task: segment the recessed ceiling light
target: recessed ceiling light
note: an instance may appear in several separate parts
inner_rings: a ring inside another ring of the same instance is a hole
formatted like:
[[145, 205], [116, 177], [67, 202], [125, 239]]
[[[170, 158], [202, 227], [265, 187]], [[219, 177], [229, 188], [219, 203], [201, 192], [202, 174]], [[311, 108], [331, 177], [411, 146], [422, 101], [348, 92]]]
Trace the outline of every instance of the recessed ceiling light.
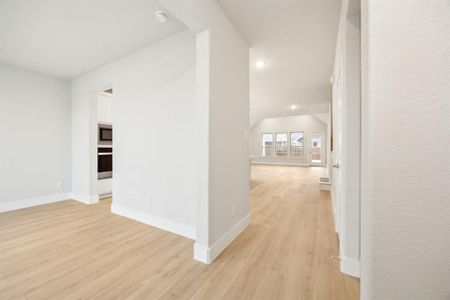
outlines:
[[309, 110], [312, 111], [313, 109], [314, 108], [310, 107]]
[[162, 23], [167, 21], [168, 15], [166, 12], [162, 11], [157, 11], [155, 14], [156, 17], [158, 21]]
[[260, 60], [256, 62], [256, 66], [258, 69], [262, 69], [265, 65], [265, 62], [262, 60]]
[[291, 107], [291, 110], [295, 110], [299, 107], [296, 105], [291, 105], [290, 109]]

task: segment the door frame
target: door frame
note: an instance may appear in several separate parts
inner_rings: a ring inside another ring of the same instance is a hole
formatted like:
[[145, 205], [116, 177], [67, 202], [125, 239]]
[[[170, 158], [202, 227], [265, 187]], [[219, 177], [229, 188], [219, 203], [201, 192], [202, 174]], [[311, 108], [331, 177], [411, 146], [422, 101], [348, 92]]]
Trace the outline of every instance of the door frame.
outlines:
[[[309, 133], [308, 136], [308, 162], [310, 166], [326, 166], [325, 154], [325, 150], [324, 148], [326, 147], [325, 142], [325, 134], [321, 133], [316, 133], [318, 134], [313, 133]], [[319, 163], [313, 163], [311, 158], [312, 156], [311, 137], [313, 136], [320, 136], [322, 141], [321, 144], [321, 162]]]

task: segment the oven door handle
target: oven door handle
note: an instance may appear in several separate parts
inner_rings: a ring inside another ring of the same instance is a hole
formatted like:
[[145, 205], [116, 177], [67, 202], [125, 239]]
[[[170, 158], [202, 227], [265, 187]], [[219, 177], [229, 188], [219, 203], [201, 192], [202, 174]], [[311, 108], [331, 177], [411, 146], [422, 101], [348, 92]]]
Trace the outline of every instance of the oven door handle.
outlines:
[[99, 156], [111, 155], [114, 153], [98, 153]]

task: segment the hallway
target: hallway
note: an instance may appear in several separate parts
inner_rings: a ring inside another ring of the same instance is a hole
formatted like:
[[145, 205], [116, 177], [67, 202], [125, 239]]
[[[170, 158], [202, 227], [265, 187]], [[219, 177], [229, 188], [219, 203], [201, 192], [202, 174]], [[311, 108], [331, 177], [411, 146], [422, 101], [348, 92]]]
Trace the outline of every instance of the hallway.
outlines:
[[105, 200], [96, 205], [87, 206], [74, 201], [67, 201], [9, 212], [0, 214], [0, 294], [2, 299], [25, 297], [32, 299], [93, 298], [98, 299], [125, 298], [144, 299], [206, 299], [359, 299], [359, 280], [344, 275], [339, 271], [337, 238], [334, 231], [329, 193], [319, 191], [316, 180], [326, 169], [320, 168], [286, 167], [258, 165], [252, 167], [251, 199], [252, 223], [211, 265], [205, 265], [192, 260], [192, 241], [188, 239], [109, 213], [110, 200]]
[[260, 244], [251, 256], [266, 264], [259, 267], [264, 275], [259, 280], [257, 298], [264, 295], [271, 299], [359, 299], [359, 280], [342, 274], [339, 270], [338, 254], [338, 242], [334, 227], [329, 193], [318, 190], [317, 178], [325, 173], [325, 169], [320, 167], [310, 168], [256, 165], [252, 167], [252, 187], [251, 191], [252, 221], [252, 227], [259, 232], [255, 235], [260, 236]]

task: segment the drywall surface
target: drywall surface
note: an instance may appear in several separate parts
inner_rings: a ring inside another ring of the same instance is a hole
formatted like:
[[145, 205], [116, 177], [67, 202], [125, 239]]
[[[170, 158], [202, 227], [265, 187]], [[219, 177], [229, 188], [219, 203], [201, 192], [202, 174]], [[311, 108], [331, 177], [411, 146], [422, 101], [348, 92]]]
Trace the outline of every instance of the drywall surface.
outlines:
[[113, 123], [113, 115], [112, 104], [113, 106], [112, 99], [112, 95], [107, 95], [103, 94], [99, 94], [97, 97], [97, 123], [104, 124], [108, 124], [108, 125]]
[[[326, 154], [327, 156], [327, 125], [318, 118], [311, 115], [300, 115], [298, 116], [294, 116], [263, 119], [253, 126], [250, 133], [250, 154], [252, 157], [252, 162], [263, 163], [297, 164], [302, 165], [309, 165], [309, 134], [323, 134], [323, 165], [327, 164]], [[304, 157], [262, 157], [262, 133], [289, 133], [291, 132], [304, 132]]]
[[249, 206], [249, 144], [248, 140], [249, 130], [249, 47], [227, 19], [218, 25], [212, 28], [210, 32], [209, 105], [209, 163], [210, 179], [209, 183], [210, 207], [210, 245], [214, 245], [236, 225], [246, 218], [250, 211]]
[[104, 88], [112, 85], [114, 92], [113, 108], [114, 118], [113, 145], [114, 149], [113, 174], [113, 188], [114, 192], [113, 205], [125, 210], [122, 214], [129, 215], [138, 211], [140, 219], [159, 221], [155, 226], [164, 227], [164, 222], [182, 224], [176, 228], [186, 227], [190, 237], [195, 236], [196, 155], [195, 130], [196, 119], [195, 90], [195, 37], [189, 30], [179, 33], [79, 78], [72, 82], [73, 138], [73, 161], [76, 166], [73, 170], [73, 189], [75, 194], [92, 196], [97, 193], [96, 186], [97, 182], [95, 166], [96, 156], [95, 148], [96, 140], [96, 124], [92, 120], [91, 114], [96, 111], [96, 93]]
[[25, 206], [39, 204], [32, 199], [50, 196], [56, 200], [55, 195], [68, 193], [71, 189], [71, 171], [70, 148], [71, 142], [70, 133], [70, 87], [69, 82], [53, 78], [0, 64], [0, 199], [1, 204], [24, 200], [31, 201]]
[[364, 163], [362, 210], [362, 250], [361, 299], [450, 299], [450, 265], [449, 261], [450, 245], [449, 233], [450, 229], [450, 74], [450, 2], [446, 0], [429, 1], [363, 1], [363, 68], [367, 73], [364, 77], [363, 117], [367, 118], [363, 122], [363, 157], [368, 161]]
[[161, 2], [178, 18], [197, 34], [196, 68], [197, 76], [197, 142], [199, 146], [197, 150], [198, 183], [197, 194], [197, 228], [196, 243], [194, 247], [194, 258], [209, 264], [250, 223], [249, 201], [248, 197], [249, 187], [249, 166], [248, 162], [249, 150], [249, 112], [249, 49], [247, 44], [216, 2], [209, 0], [205, 1], [185, 0], [180, 1], [162, 0]]

